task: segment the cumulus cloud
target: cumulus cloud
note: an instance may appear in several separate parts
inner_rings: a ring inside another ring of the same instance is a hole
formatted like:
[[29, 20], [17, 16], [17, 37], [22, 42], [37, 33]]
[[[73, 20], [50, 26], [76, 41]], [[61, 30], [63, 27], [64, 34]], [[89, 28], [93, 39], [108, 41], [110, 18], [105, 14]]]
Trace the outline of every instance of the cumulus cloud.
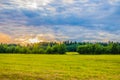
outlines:
[[61, 0], [64, 2], [62, 3], [70, 4], [74, 3], [74, 0]]
[[[4, 25], [0, 26], [0, 32], [4, 33], [9, 34], [9, 38], [10, 36], [14, 42], [19, 43], [29, 43], [34, 40], [35, 41], [39, 42], [46, 41], [61, 41], [65, 40], [82, 41], [95, 41], [106, 42], [111, 40], [114, 41], [119, 41], [120, 39], [119, 40], [120, 35], [119, 34], [119, 30], [117, 30], [116, 34], [115, 32], [111, 33], [112, 32], [106, 31], [101, 29], [101, 30], [85, 28], [84, 26], [72, 26], [56, 25], [52, 26], [52, 29], [51, 26], [39, 26], [33, 27], [35, 26], [31, 26], [27, 27], [29, 26], [19, 25], [12, 25], [8, 27], [8, 25], [6, 26], [7, 25]], [[7, 36], [6, 39], [8, 38]]]
[[120, 0], [10, 0], [6, 1], [4, 0], [0, 0], [0, 32], [10, 36], [13, 40], [13, 42], [28, 42], [35, 39], [41, 41], [41, 40], [48, 41], [54, 41], [68, 40], [87, 41], [110, 41], [108, 40], [116, 41], [120, 41], [119, 36], [120, 38], [120, 10], [119, 8], [120, 4]]
[[[113, 32], [114, 33], [104, 30], [100, 29], [96, 30], [98, 29], [92, 29], [86, 28], [83, 26], [68, 26], [64, 27], [64, 29], [59, 29], [60, 31], [58, 32], [62, 32], [65, 36], [67, 34], [68, 39], [72, 40], [76, 41], [74, 40], [81, 41], [91, 41], [102, 42], [106, 42], [112, 40], [110, 41], [114, 41], [119, 42], [120, 41], [119, 36], [120, 38], [120, 35]], [[115, 30], [118, 31], [120, 30]]]
[[10, 24], [9, 26], [5, 24], [5, 25], [0, 26], [0, 32], [4, 33], [9, 34], [10, 37], [14, 39], [12, 40], [17, 43], [22, 42], [24, 43], [29, 41], [29, 39], [32, 39], [37, 38], [40, 42], [41, 40], [46, 41], [52, 41], [57, 40], [55, 38], [55, 34], [53, 30], [50, 28], [46, 26], [41, 26], [37, 27], [31, 26], [28, 27], [28, 26], [21, 25], [17, 24], [19, 25], [14, 24]]
[[0, 33], [0, 43], [11, 43], [12, 39], [11, 38], [8, 34]]
[[108, 0], [108, 1], [111, 5], [115, 5], [120, 6], [120, 0]]
[[45, 6], [52, 2], [54, 0], [10, 0], [8, 1], [0, 1], [1, 4], [3, 8], [7, 8], [11, 9], [16, 8], [22, 8], [25, 9], [23, 8], [28, 9], [33, 9], [42, 8], [40, 7]]

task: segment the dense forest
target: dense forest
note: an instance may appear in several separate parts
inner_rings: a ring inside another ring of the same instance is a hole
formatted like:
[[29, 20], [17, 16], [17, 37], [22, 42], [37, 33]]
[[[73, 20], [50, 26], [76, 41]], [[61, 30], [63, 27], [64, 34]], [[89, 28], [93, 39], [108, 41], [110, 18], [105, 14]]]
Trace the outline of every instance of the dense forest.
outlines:
[[25, 46], [18, 44], [2, 44], [1, 42], [0, 47], [0, 53], [19, 53], [23, 54], [21, 53], [26, 54], [65, 54], [67, 52], [78, 52], [80, 54], [120, 54], [120, 43], [116, 42], [100, 43], [96, 42], [98, 43], [83, 42], [79, 42], [65, 41], [60, 43], [52, 42], [44, 42], [31, 44], [23, 45]]

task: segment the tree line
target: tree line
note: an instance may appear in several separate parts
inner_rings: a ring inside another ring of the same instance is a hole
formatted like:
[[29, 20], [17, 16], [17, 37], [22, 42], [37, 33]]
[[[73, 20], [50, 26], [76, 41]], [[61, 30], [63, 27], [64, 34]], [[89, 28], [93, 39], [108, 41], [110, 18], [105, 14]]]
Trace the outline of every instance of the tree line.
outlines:
[[31, 44], [23, 45], [25, 46], [18, 44], [2, 44], [1, 42], [0, 47], [0, 53], [19, 53], [23, 54], [21, 53], [26, 54], [65, 54], [67, 52], [78, 52], [80, 54], [120, 54], [120, 44], [119, 42], [115, 42], [101, 43], [97, 43], [99, 42], [95, 43], [83, 42], [69, 41], [65, 41], [60, 43], [52, 42], [44, 42]]
[[68, 53], [69, 51], [72, 52], [78, 52], [80, 54], [120, 54], [120, 43], [118, 42], [109, 42], [105, 43], [101, 42], [95, 42], [97, 43], [93, 42], [95, 43], [85, 42], [78, 42], [74, 41], [76, 42], [69, 41], [65, 41], [64, 43], [66, 46]]
[[0, 44], [0, 53], [21, 53], [22, 54], [23, 53], [28, 54], [32, 53], [30, 54], [65, 54], [66, 50], [66, 46], [64, 44], [60, 44], [54, 43], [50, 42], [52, 43], [40, 43], [28, 44], [24, 46], [22, 44], [22, 46], [19, 44]]

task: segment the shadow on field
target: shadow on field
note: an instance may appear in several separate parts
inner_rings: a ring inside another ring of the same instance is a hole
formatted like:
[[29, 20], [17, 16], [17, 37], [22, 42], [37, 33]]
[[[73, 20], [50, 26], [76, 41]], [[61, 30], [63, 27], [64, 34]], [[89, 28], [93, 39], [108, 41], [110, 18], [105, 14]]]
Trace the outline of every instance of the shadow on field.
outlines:
[[20, 74], [14, 73], [16, 74], [0, 74], [0, 80], [46, 80], [44, 79], [39, 77], [35, 77], [31, 75]]

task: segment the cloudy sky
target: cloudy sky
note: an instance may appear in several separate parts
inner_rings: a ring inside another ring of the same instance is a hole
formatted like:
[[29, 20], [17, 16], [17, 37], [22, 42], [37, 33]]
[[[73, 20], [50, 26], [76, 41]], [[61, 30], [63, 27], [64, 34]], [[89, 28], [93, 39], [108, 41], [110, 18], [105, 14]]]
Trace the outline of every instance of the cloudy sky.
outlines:
[[116, 41], [120, 42], [120, 0], [0, 0], [0, 42], [10, 43], [17, 42], [27, 43], [30, 42], [30, 43], [46, 41], [60, 41], [64, 40], [81, 41], [93, 41], [91, 42], [98, 41], [96, 42]]

